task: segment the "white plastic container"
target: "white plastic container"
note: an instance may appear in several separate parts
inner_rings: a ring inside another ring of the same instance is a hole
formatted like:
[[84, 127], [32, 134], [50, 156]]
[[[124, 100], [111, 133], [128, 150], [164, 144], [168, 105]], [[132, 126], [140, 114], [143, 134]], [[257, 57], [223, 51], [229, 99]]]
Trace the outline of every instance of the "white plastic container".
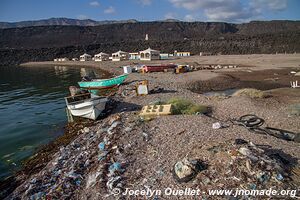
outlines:
[[132, 68], [129, 66], [123, 66], [124, 73], [128, 74], [132, 73]]

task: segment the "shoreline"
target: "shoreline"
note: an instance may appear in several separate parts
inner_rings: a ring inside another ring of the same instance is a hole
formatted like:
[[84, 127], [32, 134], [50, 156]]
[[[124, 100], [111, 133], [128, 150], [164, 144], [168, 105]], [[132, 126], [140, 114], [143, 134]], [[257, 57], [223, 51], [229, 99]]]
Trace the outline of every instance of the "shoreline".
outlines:
[[[227, 99], [214, 99], [208, 98], [201, 94], [191, 92], [188, 85], [196, 81], [215, 81], [220, 84], [217, 80], [224, 76], [224, 73], [237, 73], [237, 77], [247, 76], [242, 73], [250, 73], [249, 78], [255, 78], [255, 72], [246, 72], [242, 70], [266, 70], [273, 66], [273, 70], [288, 70], [294, 68], [298, 69], [300, 67], [293, 64], [281, 66], [285, 69], [278, 69], [282, 63], [269, 63], [269, 65], [265, 65], [261, 65], [230, 70], [225, 69], [212, 71], [206, 70], [185, 73], [177, 75], [170, 73], [131, 74], [125, 85], [119, 86], [120, 93], [129, 87], [135, 86], [130, 82], [145, 79], [149, 81], [151, 89], [162, 88], [168, 92], [146, 95], [148, 96], [137, 97], [134, 95], [125, 96], [119, 95], [113, 98], [119, 99], [119, 102], [114, 109], [112, 115], [107, 118], [96, 121], [94, 125], [90, 127], [90, 131], [76, 135], [74, 140], [70, 140], [70, 145], [65, 145], [65, 148], [71, 145], [78, 137], [82, 139], [81, 145], [91, 148], [91, 163], [97, 163], [95, 160], [97, 149], [97, 145], [103, 138], [102, 129], [113, 124], [111, 121], [118, 116], [122, 126], [116, 129], [117, 134], [111, 139], [112, 143], [125, 151], [120, 158], [115, 154], [113, 150], [111, 156], [118, 160], [125, 160], [130, 163], [124, 175], [128, 182], [123, 184], [132, 184], [137, 187], [140, 185], [143, 178], [155, 176], [155, 172], [149, 170], [163, 165], [165, 179], [158, 183], [160, 187], [171, 185], [175, 187], [168, 171], [177, 159], [182, 157], [188, 153], [192, 158], [201, 156], [196, 149], [200, 151], [205, 147], [213, 146], [220, 143], [225, 140], [230, 140], [238, 138], [242, 138], [257, 144], [265, 145], [269, 145], [275, 148], [279, 147], [286, 153], [296, 158], [300, 158], [300, 151], [297, 143], [283, 141], [270, 136], [266, 137], [248, 133], [248, 131], [237, 127], [233, 127], [222, 129], [223, 134], [210, 128], [214, 120], [201, 116], [191, 116], [179, 115], [160, 117], [139, 125], [135, 118], [141, 106], [146, 105], [158, 99], [164, 101], [174, 97], [187, 98], [195, 103], [203, 105], [212, 106], [213, 110], [213, 116], [220, 119], [234, 118], [252, 112], [268, 120], [268, 124], [295, 132], [300, 130], [300, 125], [296, 122], [300, 117], [288, 118], [287, 107], [286, 103], [294, 101], [297, 102], [297, 97], [288, 96], [285, 100], [276, 98], [258, 99], [254, 100], [250, 98], [240, 97], [231, 97]], [[37, 66], [43, 64], [50, 66], [58, 65], [67, 66], [79, 66], [98, 67], [111, 73], [121, 73], [122, 69], [114, 67], [120, 65], [124, 65], [128, 62], [116, 62], [103, 66], [106, 62], [101, 65], [97, 63], [96, 64], [81, 62], [75, 63], [71, 61], [67, 63], [61, 62], [43, 62], [22, 64], [21, 66]], [[80, 189], [82, 193], [76, 192], [71, 196], [78, 197], [82, 195], [92, 195], [91, 192], [99, 191], [103, 195], [108, 192], [100, 183], [96, 188]], [[83, 173], [84, 180], [81, 184], [87, 185], [89, 175], [96, 166], [93, 165]], [[47, 166], [37, 173], [29, 176], [39, 178], [41, 174], [51, 168], [49, 161]], [[13, 194], [15, 196], [21, 195], [26, 186], [23, 182]], [[88, 137], [97, 134], [97, 142], [90, 144], [82, 142], [88, 142]], [[54, 160], [63, 152], [59, 150], [50, 157]], [[179, 62], [192, 62], [192, 58], [175, 60]], [[140, 134], [144, 131], [150, 137], [149, 141]], [[128, 127], [131, 128], [130, 134], [124, 130]], [[183, 150], [182, 141], [188, 146]], [[248, 58], [245, 62], [239, 65], [248, 65]], [[130, 143], [134, 148], [125, 148]], [[222, 62], [227, 63], [221, 59], [215, 63]], [[169, 133], [174, 133], [177, 137], [173, 137]], [[152, 157], [153, 151], [156, 152], [154, 158]], [[204, 127], [205, 132], [200, 128], [197, 126]], [[76, 152], [69, 151], [76, 156]], [[31, 182], [27, 178], [24, 182]], [[139, 144], [134, 143], [133, 141], [139, 141]], [[143, 173], [137, 172], [140, 168]], [[140, 149], [136, 153], [134, 149]], [[166, 140], [168, 143], [161, 143]], [[149, 127], [155, 127], [153, 130]], [[259, 81], [263, 81], [262, 77]], [[184, 134], [180, 134], [183, 130]]]

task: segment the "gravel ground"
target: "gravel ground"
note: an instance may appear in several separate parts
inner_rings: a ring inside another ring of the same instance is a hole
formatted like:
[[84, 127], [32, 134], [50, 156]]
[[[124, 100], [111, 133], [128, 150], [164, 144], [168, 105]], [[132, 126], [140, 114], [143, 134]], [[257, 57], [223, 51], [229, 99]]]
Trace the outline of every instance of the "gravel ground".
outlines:
[[[70, 172], [70, 165], [82, 152], [87, 151], [89, 156], [85, 156], [81, 164], [89, 161], [89, 165], [81, 168], [80, 175], [80, 181], [76, 184], [68, 179], [71, 191], [63, 196], [56, 196], [60, 199], [146, 199], [145, 196], [134, 197], [130, 196], [113, 196], [114, 188], [142, 189], [148, 188], [157, 189], [171, 188], [176, 189], [192, 188], [207, 192], [207, 188], [214, 189], [232, 189], [242, 187], [246, 184], [252, 184], [259, 170], [244, 180], [240, 181], [245, 165], [240, 163], [239, 158], [243, 163], [247, 161], [239, 153], [236, 160], [229, 152], [237, 151], [239, 147], [233, 144], [236, 139], [242, 139], [255, 145], [264, 147], [265, 151], [260, 152], [278, 153], [286, 162], [285, 166], [289, 171], [284, 173], [284, 181], [280, 182], [270, 179], [266, 185], [255, 182], [258, 188], [288, 188], [297, 190], [299, 195], [300, 184], [294, 180], [299, 180], [299, 174], [295, 177], [291, 172], [291, 168], [299, 169], [300, 148], [299, 143], [280, 139], [267, 135], [254, 134], [243, 127], [229, 124], [228, 128], [216, 129], [211, 128], [213, 123], [235, 118], [236, 119], [245, 114], [254, 114], [264, 119], [267, 126], [284, 129], [300, 133], [300, 116], [289, 116], [288, 111], [289, 102], [299, 102], [299, 97], [290, 93], [285, 94], [287, 98], [283, 98], [278, 93], [273, 97], [262, 99], [253, 99], [245, 97], [214, 98], [191, 92], [187, 87], [191, 82], [200, 80], [204, 81], [219, 77], [219, 73], [215, 73], [208, 70], [204, 70], [177, 75], [169, 73], [131, 74], [125, 84], [121, 86], [114, 99], [118, 101], [112, 115], [108, 118], [100, 121], [86, 132], [82, 131], [74, 142], [64, 148], [70, 155], [62, 161], [68, 164], [61, 168], [63, 177]], [[140, 121], [138, 115], [141, 107], [155, 101], [165, 101], [173, 97], [179, 97], [190, 100], [195, 103], [210, 106], [212, 110], [211, 117], [204, 115], [183, 115], [163, 116], [155, 118], [150, 121]], [[295, 63], [299, 62], [299, 57], [292, 55], [278, 64], [278, 57], [251, 55], [242, 57], [246, 62], [241, 62], [237, 56], [225, 57], [209, 57], [203, 58], [197, 62], [216, 63], [225, 63], [229, 62], [237, 64], [257, 64], [263, 69], [283, 64], [289, 67], [295, 67]], [[11, 197], [31, 198], [39, 192], [44, 197], [54, 194], [46, 187], [38, 190], [32, 190], [36, 185], [29, 183], [35, 178], [41, 180], [42, 184], [52, 186], [57, 183], [56, 179], [51, 185], [48, 180], [42, 178], [48, 173], [52, 173], [53, 167], [50, 163], [55, 163], [64, 151], [62, 150], [53, 156], [53, 160], [41, 171], [34, 175], [17, 188]], [[195, 179], [189, 182], [180, 184], [173, 179], [172, 171], [174, 164], [185, 158], [203, 160], [208, 164], [208, 168], [197, 175]], [[149, 80], [151, 89], [163, 88], [164, 90], [159, 93], [142, 96], [135, 96], [133, 90], [136, 80]], [[97, 145], [107, 137], [110, 142], [106, 147], [110, 152], [104, 160], [97, 159], [102, 154]], [[148, 199], [194, 199], [198, 197], [156, 195]], [[108, 172], [109, 167], [116, 162], [120, 162], [124, 171]], [[209, 197], [205, 194], [201, 194], [202, 199], [230, 199], [226, 196], [216, 197]], [[110, 137], [108, 130], [117, 120], [121, 123], [112, 129], [113, 133]], [[100, 174], [94, 183], [90, 184], [91, 176], [98, 172]], [[240, 182], [233, 184], [223, 177], [231, 178], [236, 177]], [[83, 151], [75, 151], [73, 147], [77, 140]], [[220, 147], [217, 154], [212, 154], [209, 148]], [[103, 67], [114, 73], [120, 73], [120, 69], [110, 69]], [[225, 175], [225, 170], [231, 169], [230, 176]], [[250, 161], [253, 168], [258, 169], [255, 162]], [[204, 181], [208, 176], [213, 176], [208, 181]], [[272, 166], [273, 173], [277, 168]], [[220, 182], [213, 181], [221, 178]], [[120, 176], [120, 181], [115, 179]], [[280, 199], [288, 199], [286, 196]], [[254, 63], [250, 62], [252, 57]], [[126, 95], [122, 92], [126, 90]], [[296, 93], [300, 92], [295, 89]]]

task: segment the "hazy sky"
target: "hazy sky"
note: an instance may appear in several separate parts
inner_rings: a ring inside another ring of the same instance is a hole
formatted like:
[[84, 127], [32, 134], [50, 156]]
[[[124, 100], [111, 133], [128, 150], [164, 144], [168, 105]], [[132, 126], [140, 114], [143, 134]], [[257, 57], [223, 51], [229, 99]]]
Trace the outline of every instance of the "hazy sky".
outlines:
[[80, 19], [109, 20], [136, 19], [142, 21], [162, 20], [172, 18], [187, 21], [214, 21], [237, 22], [245, 22], [253, 20], [268, 20], [279, 19], [300, 20], [300, 0], [94, 0], [89, 1], [87, 0], [0, 0], [0, 21], [14, 22], [17, 21], [44, 19], [54, 17], [63, 17]]

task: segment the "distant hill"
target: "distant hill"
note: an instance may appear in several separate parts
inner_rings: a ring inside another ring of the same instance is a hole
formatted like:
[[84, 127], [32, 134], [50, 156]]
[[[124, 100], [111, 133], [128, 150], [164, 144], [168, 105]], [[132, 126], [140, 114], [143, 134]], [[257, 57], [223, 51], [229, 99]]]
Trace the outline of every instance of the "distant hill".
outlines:
[[77, 19], [61, 18], [51, 18], [49, 19], [38, 20], [32, 21], [10, 22], [0, 22], [0, 29], [9, 28], [25, 27], [36, 26], [57, 26], [57, 25], [61, 26], [65, 26], [69, 25], [74, 26], [94, 26], [106, 24], [125, 23], [135, 23], [138, 21], [133, 19], [127, 20], [119, 20], [121, 21], [113, 20], [97, 21], [89, 19], [81, 20]]
[[[193, 54], [197, 54], [201, 51], [226, 54], [241, 54], [286, 52], [289, 53], [300, 52], [300, 21], [255, 21], [247, 23], [238, 24], [219, 22], [185, 22], [173, 20], [150, 22], [138, 22], [134, 20], [124, 21], [106, 21], [99, 25], [95, 25], [97, 22], [90, 20], [80, 20], [86, 25], [74, 25], [78, 20], [69, 21], [67, 25], [62, 25], [63, 20], [59, 20], [60, 25], [54, 25], [55, 21], [53, 18], [52, 25], [35, 26], [0, 29], [0, 65], [4, 65], [17, 64], [21, 62], [51, 60], [57, 57], [77, 57], [84, 52], [92, 54], [98, 53], [102, 51], [109, 53], [120, 50], [129, 51], [138, 51], [149, 47], [163, 51], [161, 52], [185, 51], [189, 51]], [[149, 40], [145, 41], [145, 34], [149, 34]], [[88, 27], [88, 23], [93, 25]]]

